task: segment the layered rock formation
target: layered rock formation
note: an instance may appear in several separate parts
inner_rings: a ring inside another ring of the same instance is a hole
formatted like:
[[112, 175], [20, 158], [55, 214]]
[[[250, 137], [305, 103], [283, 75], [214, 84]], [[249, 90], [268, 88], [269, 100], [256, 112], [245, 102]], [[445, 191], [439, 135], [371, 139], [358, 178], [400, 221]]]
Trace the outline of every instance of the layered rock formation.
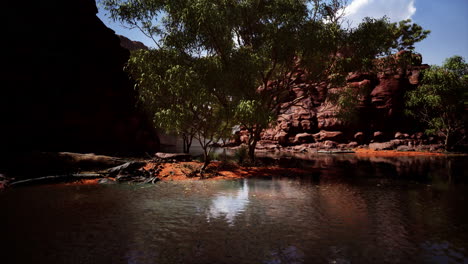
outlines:
[[47, 0], [28, 3], [26, 7], [22, 2], [7, 2], [2, 18], [9, 41], [1, 43], [7, 47], [2, 48], [4, 58], [3, 63], [6, 67], [1, 76], [0, 115], [2, 122], [0, 141], [3, 150], [27, 150], [125, 153], [157, 150], [159, 144], [158, 139], [147, 117], [135, 107], [136, 97], [132, 81], [122, 68], [129, 58], [129, 51], [121, 47], [119, 37], [102, 23], [96, 15], [98, 11], [94, 0]]
[[[260, 145], [271, 146], [278, 144], [284, 147], [312, 143], [310, 147], [325, 148], [331, 148], [348, 144], [355, 145], [373, 142], [379, 142], [393, 139], [396, 132], [414, 132], [415, 127], [408, 124], [403, 113], [404, 100], [403, 96], [405, 91], [413, 88], [419, 84], [419, 77], [421, 70], [428, 68], [428, 65], [422, 65], [420, 55], [413, 55], [413, 63], [404, 69], [400, 67], [390, 68], [378, 73], [350, 73], [347, 77], [345, 87], [332, 87], [326, 83], [312, 83], [307, 80], [307, 73], [303, 71], [293, 73], [294, 84], [291, 91], [290, 101], [298, 101], [294, 105], [283, 109], [273, 127], [263, 133]], [[335, 100], [331, 100], [331, 94], [338, 93], [344, 89], [353, 89], [358, 93], [357, 102], [353, 107], [357, 114], [357, 119], [352, 122], [343, 121], [338, 115], [340, 109]], [[241, 131], [241, 140], [248, 138]], [[401, 52], [395, 55], [396, 59], [405, 53]], [[290, 105], [289, 101], [284, 105]]]

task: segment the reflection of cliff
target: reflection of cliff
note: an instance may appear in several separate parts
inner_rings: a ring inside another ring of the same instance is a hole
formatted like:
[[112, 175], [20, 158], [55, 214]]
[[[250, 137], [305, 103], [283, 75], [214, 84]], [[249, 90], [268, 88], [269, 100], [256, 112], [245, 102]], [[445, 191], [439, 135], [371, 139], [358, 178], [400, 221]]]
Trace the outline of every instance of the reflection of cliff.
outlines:
[[340, 179], [345, 174], [349, 178], [370, 178], [368, 177], [379, 178], [398, 177], [404, 179], [410, 179], [424, 181], [430, 181], [436, 179], [458, 181], [466, 182], [468, 176], [468, 172], [464, 167], [465, 163], [464, 156], [379, 156], [348, 154], [334, 154], [336, 155], [311, 153], [307, 152], [302, 153], [280, 152], [260, 152], [257, 157], [271, 159], [279, 159], [279, 166], [306, 168], [314, 172], [322, 178], [330, 177]]
[[69, 151], [124, 152], [135, 151], [152, 151], [158, 148], [158, 140], [146, 117], [135, 108], [136, 95], [132, 83], [127, 74], [123, 72], [123, 67], [129, 57], [129, 52], [120, 46], [119, 38], [96, 17], [97, 9], [94, 0], [72, 1], [48, 0], [29, 2], [26, 8], [22, 2], [9, 2], [3, 12], [5, 29], [9, 39], [6, 45], [3, 64], [7, 66], [1, 76], [0, 114], [2, 121], [0, 143], [3, 149], [28, 150]]

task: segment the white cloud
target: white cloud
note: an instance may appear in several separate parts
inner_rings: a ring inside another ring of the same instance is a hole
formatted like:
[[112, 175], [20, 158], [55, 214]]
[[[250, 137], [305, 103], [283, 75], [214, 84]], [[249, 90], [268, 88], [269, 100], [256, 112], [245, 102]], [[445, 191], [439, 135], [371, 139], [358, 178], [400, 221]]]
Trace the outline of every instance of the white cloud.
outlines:
[[380, 18], [386, 15], [393, 22], [395, 22], [411, 18], [416, 12], [415, 4], [415, 0], [352, 0], [352, 2], [346, 7], [345, 12], [345, 18], [350, 22], [352, 26], [357, 26], [361, 22], [364, 17]]

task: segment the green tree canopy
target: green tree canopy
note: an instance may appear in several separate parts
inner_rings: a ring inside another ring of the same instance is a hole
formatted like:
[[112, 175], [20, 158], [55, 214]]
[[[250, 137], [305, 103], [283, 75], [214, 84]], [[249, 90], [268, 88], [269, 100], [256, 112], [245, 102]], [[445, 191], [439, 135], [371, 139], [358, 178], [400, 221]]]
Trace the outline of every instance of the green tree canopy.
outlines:
[[[342, 28], [340, 19], [345, 2], [340, 0], [103, 0], [102, 2], [114, 19], [139, 29], [154, 40], [158, 48], [176, 54], [176, 58], [153, 58], [162, 60], [155, 64], [166, 67], [162, 64], [175, 65], [186, 69], [181, 70], [183, 76], [196, 74], [198, 80], [203, 80], [202, 84], [183, 83], [185, 78], [174, 80], [165, 75], [154, 79], [145, 77], [153, 74], [144, 66], [133, 65], [138, 68], [137, 75], [145, 76], [138, 86], [152, 86], [154, 81], [160, 82], [155, 89], [160, 86], [179, 87], [180, 82], [189, 89], [201, 89], [205, 87], [232, 116], [250, 132], [249, 152], [252, 159], [261, 131], [267, 127], [287, 101], [293, 82], [293, 72], [299, 69], [306, 70], [311, 81], [316, 82], [326, 81], [339, 82], [344, 80], [345, 73], [371, 66], [374, 58], [401, 48], [412, 48], [413, 43], [424, 38], [428, 33], [419, 26], [406, 21], [399, 24], [391, 23], [386, 18], [378, 19], [367, 19], [356, 29]], [[145, 61], [151, 57], [139, 57], [136, 63], [150, 65], [154, 63]], [[194, 60], [196, 65], [204, 64], [211, 65], [216, 61], [216, 68], [193, 66]], [[200, 74], [198, 70], [211, 70], [211, 74]], [[156, 101], [158, 96], [149, 92], [143, 96], [155, 96]], [[184, 90], [186, 94], [192, 93]]]
[[432, 134], [441, 133], [445, 138], [445, 146], [448, 151], [467, 135], [463, 132], [466, 127], [467, 117], [466, 110], [466, 106], [468, 91], [468, 65], [462, 57], [458, 56], [447, 58], [443, 66], [433, 66], [423, 72], [423, 78], [420, 86], [406, 94], [406, 98], [407, 114], [412, 116], [423, 122], [427, 127], [427, 133]]

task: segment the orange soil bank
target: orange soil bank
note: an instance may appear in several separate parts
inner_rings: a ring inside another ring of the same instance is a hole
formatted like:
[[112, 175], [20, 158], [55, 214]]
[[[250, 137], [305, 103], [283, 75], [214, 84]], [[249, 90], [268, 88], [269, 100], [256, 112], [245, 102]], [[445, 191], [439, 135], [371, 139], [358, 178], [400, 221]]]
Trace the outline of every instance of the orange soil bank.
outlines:
[[405, 152], [393, 150], [381, 150], [375, 151], [377, 150], [363, 149], [355, 149], [354, 152], [355, 150], [357, 156], [381, 156], [390, 157], [411, 156], [441, 156], [445, 155], [443, 153], [429, 152], [419, 152], [411, 151]]

